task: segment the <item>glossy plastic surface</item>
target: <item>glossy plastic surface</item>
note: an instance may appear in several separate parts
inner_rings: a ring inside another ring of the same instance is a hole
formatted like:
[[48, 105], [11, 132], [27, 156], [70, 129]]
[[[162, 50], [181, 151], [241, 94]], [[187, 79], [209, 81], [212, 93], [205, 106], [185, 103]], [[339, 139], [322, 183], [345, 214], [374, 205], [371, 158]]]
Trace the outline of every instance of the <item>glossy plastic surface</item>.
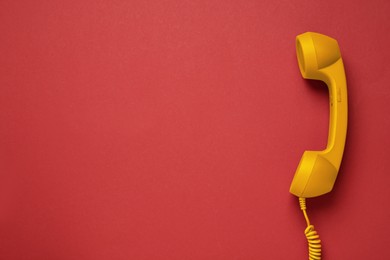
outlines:
[[308, 32], [297, 36], [296, 41], [297, 57], [301, 73], [304, 78], [324, 81], [327, 85], [329, 90], [330, 110], [329, 130], [328, 143], [326, 149], [322, 151], [305, 151], [298, 166], [289, 191], [296, 196], [306, 198], [319, 196], [331, 191], [334, 185], [340, 166], [344, 150], [347, 130], [348, 111], [347, 92], [347, 87], [343, 63], [338, 44], [336, 40], [327, 36], [312, 32]]

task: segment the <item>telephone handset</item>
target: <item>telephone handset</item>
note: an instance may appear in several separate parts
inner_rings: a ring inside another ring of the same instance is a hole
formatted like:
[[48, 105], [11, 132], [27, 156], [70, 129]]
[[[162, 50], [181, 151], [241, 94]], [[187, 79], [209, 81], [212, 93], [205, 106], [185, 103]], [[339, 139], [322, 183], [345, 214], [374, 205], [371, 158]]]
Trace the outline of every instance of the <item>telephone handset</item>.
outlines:
[[328, 143], [326, 149], [322, 151], [305, 151], [298, 166], [290, 188], [290, 192], [299, 197], [308, 198], [322, 195], [331, 191], [335, 182], [340, 166], [343, 154], [345, 144], [347, 129], [347, 89], [344, 68], [337, 40], [321, 34], [309, 32], [297, 36], [296, 41], [296, 48], [299, 67], [303, 78], [323, 81], [328, 85], [330, 100], [330, 113]]
[[344, 68], [338, 44], [336, 40], [327, 36], [318, 33], [308, 32], [296, 37], [296, 48], [299, 67], [303, 78], [323, 81], [328, 85], [330, 100], [330, 113], [328, 143], [326, 149], [321, 151], [305, 151], [298, 166], [290, 187], [290, 192], [299, 197], [300, 208], [303, 212], [307, 225], [305, 232], [309, 247], [309, 259], [321, 260], [321, 241], [317, 232], [314, 227], [310, 222], [306, 212], [306, 198], [316, 197], [332, 191], [340, 166], [344, 150], [347, 131], [347, 114], [348, 110], [347, 99], [347, 89]]

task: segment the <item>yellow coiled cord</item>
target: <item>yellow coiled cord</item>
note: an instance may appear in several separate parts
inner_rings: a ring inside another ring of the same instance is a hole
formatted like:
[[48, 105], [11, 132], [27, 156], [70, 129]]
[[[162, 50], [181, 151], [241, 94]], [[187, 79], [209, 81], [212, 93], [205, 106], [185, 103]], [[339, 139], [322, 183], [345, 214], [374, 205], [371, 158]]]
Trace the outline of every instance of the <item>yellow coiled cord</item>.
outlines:
[[309, 260], [321, 260], [321, 241], [317, 232], [317, 231], [314, 230], [314, 226], [310, 224], [310, 223], [306, 210], [306, 202], [305, 198], [299, 198], [300, 207], [303, 212], [307, 225], [307, 227], [304, 232], [308, 242], [309, 252]]

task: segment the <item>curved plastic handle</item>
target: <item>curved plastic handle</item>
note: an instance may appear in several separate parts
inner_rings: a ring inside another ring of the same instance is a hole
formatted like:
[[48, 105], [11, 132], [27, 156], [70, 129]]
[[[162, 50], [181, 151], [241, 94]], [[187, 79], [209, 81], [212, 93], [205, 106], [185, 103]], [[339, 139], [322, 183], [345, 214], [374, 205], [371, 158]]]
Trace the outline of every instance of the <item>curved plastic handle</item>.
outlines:
[[307, 79], [312, 79], [324, 81], [328, 85], [330, 100], [330, 114], [328, 143], [326, 149], [322, 151], [305, 151], [298, 166], [289, 191], [296, 196], [305, 198], [314, 197], [330, 192], [334, 185], [340, 166], [343, 154], [345, 144], [347, 129], [347, 114], [348, 110], [347, 99], [347, 87], [343, 63], [338, 44], [336, 40], [327, 36], [321, 34], [309, 32], [296, 36], [296, 47], [299, 66], [302, 76]]

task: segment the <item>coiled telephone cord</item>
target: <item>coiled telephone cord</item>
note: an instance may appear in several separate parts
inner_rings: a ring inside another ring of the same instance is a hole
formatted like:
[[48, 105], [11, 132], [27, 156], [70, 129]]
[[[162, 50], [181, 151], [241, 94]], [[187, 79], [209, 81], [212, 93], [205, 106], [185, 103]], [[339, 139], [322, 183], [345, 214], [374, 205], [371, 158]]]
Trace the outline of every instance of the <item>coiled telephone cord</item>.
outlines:
[[314, 226], [310, 224], [310, 223], [306, 210], [306, 202], [305, 198], [299, 198], [299, 201], [300, 207], [303, 212], [307, 225], [307, 227], [304, 232], [308, 242], [309, 256], [309, 260], [321, 260], [321, 241], [317, 232], [317, 231], [314, 230]]

